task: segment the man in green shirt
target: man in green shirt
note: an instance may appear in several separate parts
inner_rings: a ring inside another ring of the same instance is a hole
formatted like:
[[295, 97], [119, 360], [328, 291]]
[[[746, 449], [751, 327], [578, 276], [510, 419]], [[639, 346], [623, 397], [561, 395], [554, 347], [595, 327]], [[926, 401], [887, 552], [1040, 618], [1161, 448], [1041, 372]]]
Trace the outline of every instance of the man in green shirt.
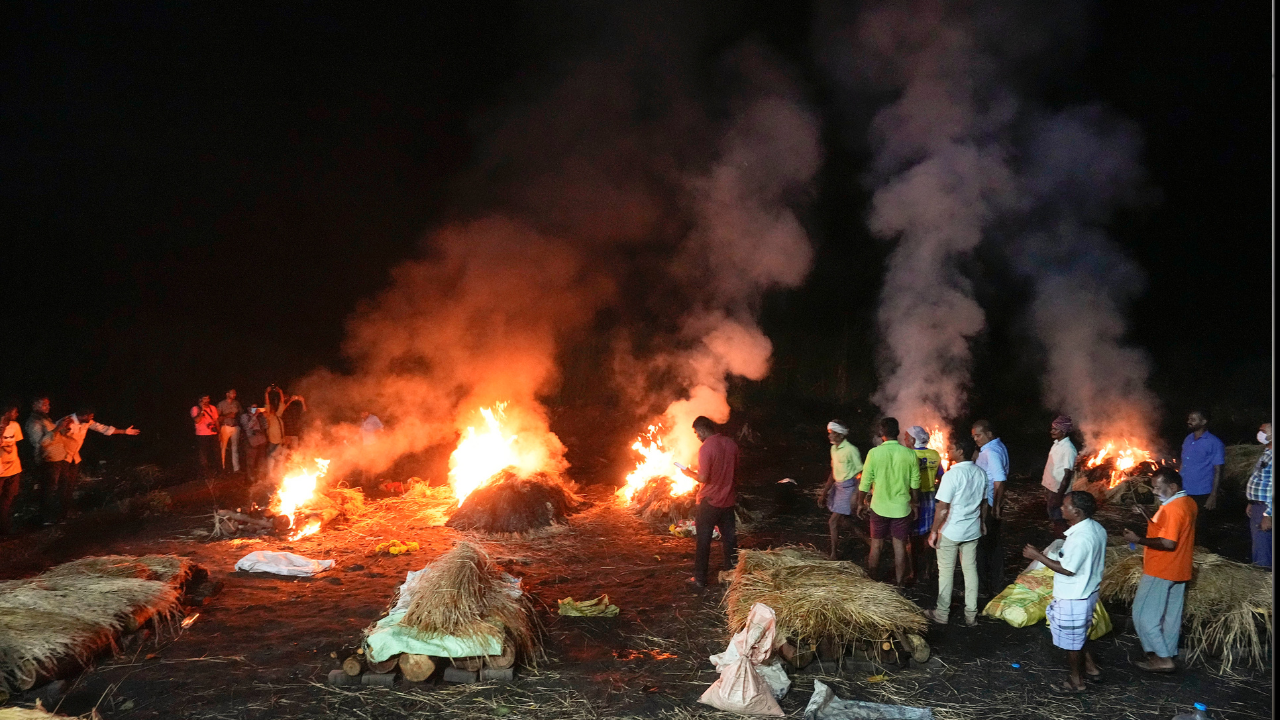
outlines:
[[831, 472], [822, 490], [820, 504], [832, 512], [829, 519], [830, 543], [829, 559], [838, 560], [839, 525], [846, 521], [852, 512], [852, 501], [855, 489], [855, 480], [863, 465], [859, 450], [847, 440], [849, 430], [846, 424], [839, 420], [833, 420], [827, 424], [828, 439], [831, 444]]
[[906, 573], [906, 546], [911, 524], [916, 518], [920, 480], [919, 462], [914, 450], [903, 446], [897, 441], [900, 431], [899, 423], [895, 418], [885, 417], [878, 423], [878, 431], [883, 443], [868, 452], [854, 503], [858, 510], [859, 517], [865, 517], [869, 507], [871, 536], [868, 569], [869, 576], [876, 580], [879, 558], [885, 537], [891, 537], [894, 550], [895, 582], [899, 587], [903, 586]]

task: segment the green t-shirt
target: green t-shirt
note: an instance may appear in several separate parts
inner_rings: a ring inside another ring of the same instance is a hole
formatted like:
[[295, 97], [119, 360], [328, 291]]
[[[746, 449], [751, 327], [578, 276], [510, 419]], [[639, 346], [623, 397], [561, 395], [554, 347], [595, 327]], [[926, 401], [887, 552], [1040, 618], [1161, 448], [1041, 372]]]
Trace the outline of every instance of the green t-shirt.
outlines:
[[868, 451], [859, 488], [863, 492], [871, 491], [870, 509], [882, 517], [891, 518], [907, 517], [910, 513], [910, 490], [920, 488], [920, 469], [918, 459], [914, 450], [903, 446], [895, 440], [889, 440]]
[[830, 447], [832, 472], [835, 481], [842, 482], [853, 479], [863, 468], [863, 464], [859, 450], [845, 439], [840, 444]]

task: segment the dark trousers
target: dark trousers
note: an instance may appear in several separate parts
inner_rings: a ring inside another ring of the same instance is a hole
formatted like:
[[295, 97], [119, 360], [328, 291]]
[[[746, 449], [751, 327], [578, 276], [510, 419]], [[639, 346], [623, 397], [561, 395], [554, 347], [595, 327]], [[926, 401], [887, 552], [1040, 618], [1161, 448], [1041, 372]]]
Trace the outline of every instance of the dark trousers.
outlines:
[[713, 528], [719, 528], [724, 552], [724, 566], [726, 570], [735, 567], [737, 558], [735, 508], [732, 506], [725, 508], [716, 507], [707, 502], [703, 501], [697, 504], [695, 517], [696, 531], [696, 545], [694, 577], [697, 582], [705, 584], [707, 580], [710, 551], [713, 533]]
[[260, 479], [262, 468], [266, 456], [267, 446], [264, 442], [263, 444], [255, 446], [251, 444], [247, 444], [247, 467], [250, 478], [255, 482]]
[[1209, 513], [1215, 511], [1206, 511], [1205, 506], [1209, 493], [1197, 495], [1189, 495], [1196, 503], [1198, 508], [1195, 532], [1195, 538], [1198, 543], [1203, 542], [1202, 538], [1207, 539], [1206, 524], [1207, 517]]
[[1002, 521], [989, 515], [986, 521], [987, 533], [979, 539], [977, 559], [980, 593], [991, 596], [999, 593], [1004, 588], [1004, 562], [1003, 549], [1001, 543], [1001, 531]]
[[45, 522], [50, 523], [64, 519], [71, 508], [74, 490], [79, 478], [79, 464], [66, 461], [46, 462], [47, 472], [42, 488], [42, 514]]
[[196, 435], [197, 451], [203, 477], [215, 475], [221, 469], [220, 442], [219, 435]]
[[20, 472], [11, 476], [0, 478], [0, 535], [8, 535], [13, 533], [12, 516], [12, 508], [14, 501], [18, 495], [21, 484], [22, 473]]

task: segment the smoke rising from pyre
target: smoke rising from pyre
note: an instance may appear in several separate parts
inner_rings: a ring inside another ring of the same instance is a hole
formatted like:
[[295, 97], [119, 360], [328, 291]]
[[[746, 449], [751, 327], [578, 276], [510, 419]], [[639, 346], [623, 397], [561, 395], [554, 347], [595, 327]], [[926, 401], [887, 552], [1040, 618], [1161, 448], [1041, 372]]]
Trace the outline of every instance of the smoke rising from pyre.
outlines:
[[888, 93], [894, 99], [871, 118], [872, 169], [868, 176], [874, 189], [869, 226], [874, 235], [897, 241], [888, 262], [878, 315], [882, 344], [880, 388], [872, 400], [905, 423], [926, 425], [959, 417], [964, 411], [971, 365], [970, 342], [985, 328], [985, 316], [960, 265], [983, 240], [996, 239], [1034, 290], [1030, 315], [1036, 338], [1046, 350], [1042, 400], [1049, 410], [1071, 414], [1092, 442], [1127, 438], [1151, 448], [1158, 404], [1146, 386], [1149, 365], [1142, 351], [1124, 345], [1124, 307], [1142, 288], [1142, 273], [1100, 228], [1116, 207], [1141, 197], [1140, 139], [1135, 127], [1097, 107], [1075, 107], [1054, 113], [1040, 110], [1014, 90], [1038, 83], [1035, 74], [1071, 58], [1055, 48], [1072, 47], [1066, 37], [1085, 28], [1079, 8], [1063, 7], [1045, 15], [1012, 2], [920, 2], [885, 2], [860, 5], [857, 20], [829, 32], [824, 61], [840, 82], [869, 97]]
[[[727, 377], [762, 378], [768, 371], [772, 346], [756, 321], [763, 292], [801, 284], [812, 262], [809, 242], [791, 206], [805, 201], [820, 159], [818, 123], [775, 58], [750, 43], [728, 52], [717, 71], [731, 78], [734, 90], [709, 99], [691, 90], [683, 60], [638, 73], [635, 60], [610, 44], [603, 57], [579, 62], [536, 100], [520, 102], [501, 119], [489, 119], [473, 174], [461, 183], [478, 219], [453, 222], [425, 238], [422, 257], [395, 268], [388, 288], [352, 315], [344, 348], [353, 372], [317, 371], [303, 385], [311, 404], [348, 420], [366, 408], [383, 418], [387, 428], [373, 448], [362, 446], [353, 421], [333, 423], [327, 437], [314, 441], [336, 463], [379, 471], [404, 454], [452, 442], [468, 428], [485, 424], [479, 410], [506, 401], [504, 428], [535, 450], [540, 470], [563, 470], [565, 449], [551, 429], [543, 400], [562, 381], [557, 354], [589, 332], [603, 332], [592, 322], [609, 311], [622, 319], [608, 328], [620, 392], [637, 399], [636, 425], [664, 408], [670, 442], [683, 460], [695, 456], [697, 443], [688, 425], [699, 414], [727, 420]], [[664, 49], [667, 60], [685, 55], [680, 47]]]

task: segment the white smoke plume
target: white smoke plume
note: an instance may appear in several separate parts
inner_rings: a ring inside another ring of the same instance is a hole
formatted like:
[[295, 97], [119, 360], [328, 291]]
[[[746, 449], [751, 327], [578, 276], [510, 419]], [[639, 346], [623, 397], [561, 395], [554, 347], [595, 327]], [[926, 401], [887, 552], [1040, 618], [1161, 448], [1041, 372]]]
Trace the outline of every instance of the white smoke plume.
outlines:
[[985, 231], [1016, 198], [1014, 177], [1008, 162], [1007, 134], [1017, 109], [1012, 97], [990, 78], [989, 61], [978, 49], [974, 28], [963, 13], [950, 13], [943, 2], [877, 3], [862, 12], [853, 39], [871, 83], [897, 94], [896, 100], [876, 113], [871, 123], [873, 199], [868, 225], [875, 235], [896, 242], [888, 261], [877, 318], [881, 339], [880, 386], [872, 399], [883, 411], [903, 423], [942, 427], [964, 411], [972, 361], [969, 341], [985, 327], [985, 315], [959, 265], [983, 241]]
[[677, 258], [675, 273], [682, 277], [694, 300], [680, 325], [684, 350], [662, 360], [672, 366], [684, 391], [664, 412], [665, 444], [679, 459], [692, 460], [700, 446], [690, 424], [699, 414], [721, 424], [729, 419], [727, 388], [730, 375], [758, 381], [768, 374], [773, 345], [757, 324], [761, 296], [770, 289], [799, 287], [811, 268], [813, 252], [807, 235], [791, 205], [806, 198], [822, 159], [818, 119], [802, 103], [793, 83], [755, 47], [747, 46], [735, 58], [750, 84], [720, 145], [720, 153], [710, 171], [690, 181], [696, 223]]
[[1150, 367], [1146, 353], [1125, 343], [1127, 328], [1124, 315], [1127, 304], [1143, 290], [1145, 276], [1101, 228], [1117, 206], [1141, 201], [1144, 175], [1139, 159], [1141, 143], [1137, 128], [1094, 105], [1071, 109], [1036, 120], [1027, 145], [1023, 184], [1028, 201], [1027, 230], [1011, 247], [1017, 268], [1035, 282], [1031, 312], [1036, 334], [1047, 350], [1047, 366], [1043, 382], [1046, 407], [1071, 415], [1094, 448], [1103, 442], [1127, 440], [1146, 449], [1156, 448], [1159, 405], [1147, 384]]

